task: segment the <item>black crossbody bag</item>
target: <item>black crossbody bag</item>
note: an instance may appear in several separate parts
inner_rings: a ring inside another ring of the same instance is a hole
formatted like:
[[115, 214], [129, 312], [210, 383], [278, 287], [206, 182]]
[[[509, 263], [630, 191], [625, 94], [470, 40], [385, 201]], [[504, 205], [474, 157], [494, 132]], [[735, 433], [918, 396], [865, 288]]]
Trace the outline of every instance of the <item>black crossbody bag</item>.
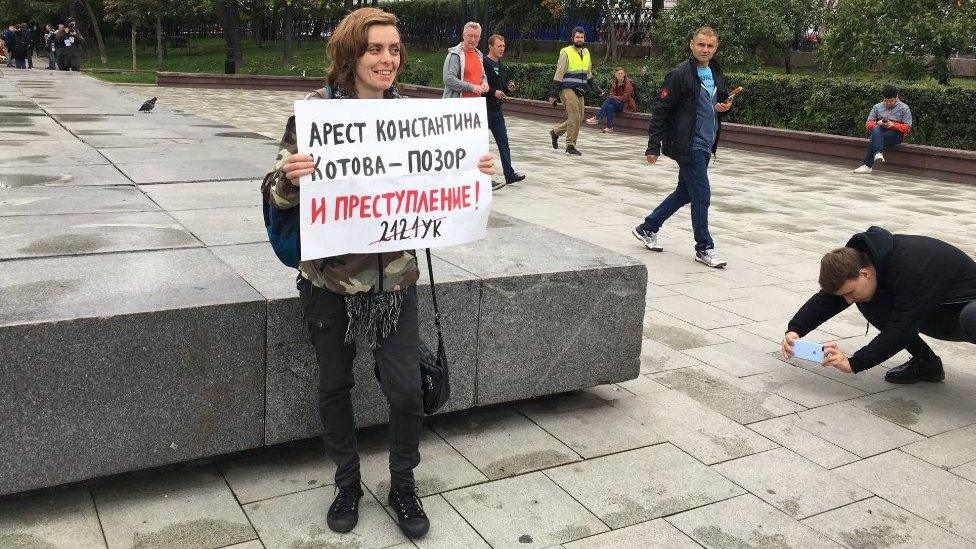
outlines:
[[[434, 311], [434, 319], [437, 335], [437, 350], [435, 354], [420, 338], [419, 342], [418, 356], [420, 368], [420, 380], [423, 391], [423, 403], [424, 411], [428, 416], [436, 413], [450, 397], [450, 386], [448, 362], [445, 349], [436, 297], [436, 290], [433, 275], [431, 255], [430, 250], [426, 250], [428, 268], [431, 284], [431, 294]], [[378, 365], [374, 365], [374, 373], [377, 379], [382, 383]]]
[[425, 414], [431, 415], [441, 408], [450, 397], [449, 367], [444, 344], [436, 295], [436, 288], [433, 274], [431, 252], [427, 248], [426, 253], [430, 282], [430, 288], [434, 314], [434, 322], [437, 334], [437, 350], [435, 355], [421, 339], [419, 343], [419, 355]]

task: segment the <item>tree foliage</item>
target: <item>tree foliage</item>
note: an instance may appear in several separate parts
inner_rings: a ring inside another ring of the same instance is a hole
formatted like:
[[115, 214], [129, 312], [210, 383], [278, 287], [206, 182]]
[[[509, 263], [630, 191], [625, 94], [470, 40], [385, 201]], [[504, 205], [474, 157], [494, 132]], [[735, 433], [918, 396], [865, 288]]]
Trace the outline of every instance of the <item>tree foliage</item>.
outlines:
[[886, 67], [904, 78], [916, 79], [929, 72], [942, 84], [948, 83], [951, 72], [948, 60], [953, 52], [972, 45], [976, 31], [976, 0], [928, 0], [921, 2], [914, 0], [838, 0], [834, 11], [826, 17], [826, 32], [817, 59], [829, 72], [841, 74]]
[[662, 56], [657, 64], [673, 65], [689, 57], [689, 43], [695, 28], [705, 25], [715, 28], [719, 36], [720, 42], [716, 57], [727, 69], [755, 69], [761, 66], [760, 50], [773, 51], [781, 49], [790, 39], [790, 30], [768, 3], [762, 0], [725, 0], [718, 2], [711, 0], [681, 0], [674, 8], [664, 13], [655, 23], [652, 33], [652, 41], [661, 48]]

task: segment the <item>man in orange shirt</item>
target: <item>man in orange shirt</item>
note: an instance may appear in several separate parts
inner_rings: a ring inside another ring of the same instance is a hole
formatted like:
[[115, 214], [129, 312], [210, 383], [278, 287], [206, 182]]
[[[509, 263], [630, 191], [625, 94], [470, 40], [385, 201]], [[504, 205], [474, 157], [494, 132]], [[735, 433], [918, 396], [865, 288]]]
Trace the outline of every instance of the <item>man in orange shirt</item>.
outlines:
[[[462, 42], [448, 50], [443, 69], [444, 93], [443, 98], [473, 98], [480, 97], [489, 91], [489, 87], [483, 64], [483, 55], [477, 48], [480, 41], [482, 29], [478, 22], [467, 22], [462, 31]], [[493, 182], [493, 191], [503, 187], [506, 182]]]

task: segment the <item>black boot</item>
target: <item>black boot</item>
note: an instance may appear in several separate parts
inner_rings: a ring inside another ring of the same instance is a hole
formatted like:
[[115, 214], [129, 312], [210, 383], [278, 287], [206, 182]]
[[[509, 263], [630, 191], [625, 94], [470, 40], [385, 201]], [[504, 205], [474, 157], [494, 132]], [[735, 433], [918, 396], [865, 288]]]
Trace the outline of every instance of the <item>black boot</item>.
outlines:
[[910, 360], [901, 365], [891, 369], [885, 374], [885, 380], [889, 382], [901, 384], [912, 384], [920, 381], [939, 382], [945, 379], [943, 364], [940, 358], [936, 357], [934, 361], [930, 360], [923, 361], [913, 357]]
[[572, 155], [581, 155], [582, 153], [576, 149], [577, 148], [573, 145], [567, 145], [566, 149], [566, 153]]
[[554, 130], [550, 130], [550, 135], [553, 149], [558, 149], [558, 142], [559, 136]]
[[364, 493], [358, 483], [353, 485], [338, 488], [338, 492], [333, 502], [328, 511], [327, 518], [327, 522], [330, 529], [335, 532], [342, 533], [349, 532], [355, 527], [358, 522], [358, 508], [359, 502]]
[[429, 520], [425, 513], [416, 488], [413, 484], [391, 487], [388, 500], [391, 507], [396, 514], [398, 523], [401, 530], [408, 538], [415, 539], [421, 537], [429, 531]]

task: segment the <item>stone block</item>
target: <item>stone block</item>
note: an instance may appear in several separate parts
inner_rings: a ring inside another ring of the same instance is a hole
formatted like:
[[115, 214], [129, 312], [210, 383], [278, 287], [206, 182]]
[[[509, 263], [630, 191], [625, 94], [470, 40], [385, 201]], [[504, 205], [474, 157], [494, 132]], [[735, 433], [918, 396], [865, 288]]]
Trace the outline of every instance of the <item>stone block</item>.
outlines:
[[[273, 166], [274, 156], [249, 160], [225, 161], [182, 159], [178, 162], [172, 161], [143, 162], [116, 164], [117, 168], [134, 182], [138, 184], [251, 179], [261, 179]], [[178, 134], [154, 136], [151, 137], [178, 137]], [[129, 137], [124, 135], [120, 139]]]
[[[317, 409], [318, 367], [301, 315], [295, 284], [296, 271], [283, 266], [274, 255], [268, 243], [214, 247], [214, 253], [233, 268], [268, 300], [267, 350], [267, 415], [266, 442], [270, 444], [318, 435], [321, 431]], [[469, 273], [434, 257], [434, 269], [447, 353], [451, 369], [452, 396], [441, 412], [465, 409], [474, 406], [475, 376], [478, 357], [478, 317], [481, 283]], [[382, 424], [388, 420], [388, 405], [375, 379], [372, 352], [359, 352], [353, 366], [357, 383], [352, 391], [358, 427]], [[421, 253], [420, 262], [422, 275], [418, 285], [419, 314], [422, 338], [433, 349], [436, 343], [425, 258]]]
[[170, 216], [163, 212], [125, 212], [98, 214], [70, 214], [51, 216], [22, 216], [0, 217], [0, 234], [19, 236], [0, 240], [0, 259], [70, 255], [126, 251], [191, 247], [199, 246], [200, 242]]
[[131, 185], [132, 181], [123, 175], [114, 167], [110, 165], [70, 165], [68, 166], [29, 166], [0, 168], [0, 189], [7, 187], [42, 186], [80, 186], [109, 185]]
[[523, 224], [490, 229], [484, 239], [467, 245], [435, 250], [436, 255], [483, 280], [476, 404], [485, 405], [632, 379], [638, 375], [640, 368], [641, 332], [646, 286], [646, 268], [634, 260], [540, 227]]
[[0, 388], [0, 398], [5, 403], [0, 420], [9, 436], [0, 439], [0, 461], [7, 464], [0, 476], [0, 494], [4, 494], [256, 447], [263, 444], [265, 307], [259, 295], [204, 249], [191, 249], [22, 260], [4, 263], [0, 291], [0, 375], [5, 381]]

